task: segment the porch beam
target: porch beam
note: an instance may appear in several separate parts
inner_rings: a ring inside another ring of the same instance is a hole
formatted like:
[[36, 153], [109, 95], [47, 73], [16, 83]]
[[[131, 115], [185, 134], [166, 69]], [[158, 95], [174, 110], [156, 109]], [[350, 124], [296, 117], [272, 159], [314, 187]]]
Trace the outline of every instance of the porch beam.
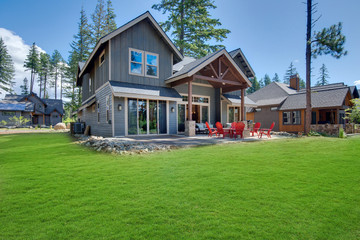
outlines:
[[170, 83], [171, 87], [173, 87], [184, 84], [188, 83], [188, 82], [193, 80], [193, 78], [191, 77], [186, 77], [186, 78]]
[[228, 67], [221, 76], [221, 79], [224, 79], [225, 76], [228, 72], [230, 68], [231, 67]]
[[188, 83], [188, 121], [192, 121], [192, 81], [194, 80], [190, 80]]
[[222, 62], [227, 66], [228, 66], [229, 71], [235, 76], [238, 76], [238, 74], [236, 74], [233, 70], [229, 65], [230, 64], [225, 63], [223, 59], [224, 58], [220, 58], [219, 62], [220, 60]]
[[210, 69], [211, 68], [213, 72], [216, 77], [216, 78], [220, 78], [219, 77], [214, 68], [212, 64], [213, 63], [208, 64], [210, 65]]
[[229, 80], [222, 79], [218, 78], [214, 78], [200, 75], [192, 75], [197, 79], [204, 80], [213, 82], [222, 83], [233, 85], [235, 86], [239, 86], [243, 85], [242, 83]]
[[245, 117], [244, 119], [244, 111], [245, 113], [244, 108], [244, 95], [245, 89], [241, 89], [241, 121], [244, 121]]

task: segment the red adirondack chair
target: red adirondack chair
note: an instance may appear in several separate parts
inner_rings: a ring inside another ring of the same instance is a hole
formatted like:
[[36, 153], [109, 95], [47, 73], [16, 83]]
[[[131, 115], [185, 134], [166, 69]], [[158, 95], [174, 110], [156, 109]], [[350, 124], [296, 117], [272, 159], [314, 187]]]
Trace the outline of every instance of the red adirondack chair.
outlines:
[[246, 125], [242, 122], [238, 122], [236, 125], [234, 136], [234, 138], [237, 138], [237, 136], [241, 136], [239, 137], [243, 138], [243, 133], [245, 126]]
[[230, 137], [230, 131], [228, 130], [224, 130], [222, 124], [219, 122], [216, 123], [217, 132], [219, 135], [222, 134], [224, 139], [225, 135], [229, 135]]
[[260, 129], [261, 125], [261, 124], [262, 123], [259, 122], [255, 123], [252, 131], [249, 132], [252, 134], [253, 137], [255, 133], [259, 136], [259, 134], [258, 130]]
[[210, 128], [209, 124], [208, 123], [207, 121], [206, 123], [205, 123], [207, 127], [209, 132], [208, 137], [212, 137], [214, 133], [217, 137], [217, 135], [218, 133], [216, 129], [214, 128]]
[[237, 123], [236, 122], [232, 122], [231, 125], [231, 129], [235, 129], [234, 130], [236, 129], [236, 125]]
[[275, 123], [276, 122], [273, 122], [270, 127], [269, 129], [260, 129], [259, 132], [260, 130], [259, 134], [260, 134], [259, 138], [263, 138], [262, 137], [263, 134], [267, 136], [269, 138], [271, 138], [271, 134], [270, 133], [274, 127]]

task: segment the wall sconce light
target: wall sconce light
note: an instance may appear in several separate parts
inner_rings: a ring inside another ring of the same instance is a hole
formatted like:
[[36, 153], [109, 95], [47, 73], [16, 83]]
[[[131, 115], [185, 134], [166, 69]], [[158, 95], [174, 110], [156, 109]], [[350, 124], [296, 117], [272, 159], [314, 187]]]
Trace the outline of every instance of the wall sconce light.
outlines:
[[173, 107], [171, 107], [171, 112], [174, 113], [175, 112], [175, 108]]
[[118, 106], [118, 110], [121, 111], [122, 109], [122, 105], [120, 103]]

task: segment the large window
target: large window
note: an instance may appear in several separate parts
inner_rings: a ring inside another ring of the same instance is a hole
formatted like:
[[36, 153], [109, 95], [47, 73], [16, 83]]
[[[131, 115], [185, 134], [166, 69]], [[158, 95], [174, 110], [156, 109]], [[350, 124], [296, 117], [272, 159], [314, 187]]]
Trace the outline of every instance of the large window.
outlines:
[[230, 123], [235, 122], [239, 122], [240, 120], [240, 107], [230, 106], [229, 105], [228, 112], [228, 122]]
[[283, 124], [286, 125], [297, 125], [301, 124], [301, 112], [299, 111], [286, 111], [288, 112], [283, 112]]
[[130, 48], [129, 51], [129, 73], [135, 75], [157, 78], [158, 78], [159, 74], [159, 55], [157, 54], [144, 51]]

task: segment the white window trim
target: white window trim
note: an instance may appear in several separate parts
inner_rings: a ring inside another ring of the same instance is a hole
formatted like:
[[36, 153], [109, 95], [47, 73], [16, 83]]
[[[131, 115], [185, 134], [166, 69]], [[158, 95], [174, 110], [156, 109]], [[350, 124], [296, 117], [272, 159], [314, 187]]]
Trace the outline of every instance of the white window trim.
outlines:
[[239, 118], [240, 121], [241, 117], [241, 110], [241, 106], [233, 105], [227, 105], [227, 123], [230, 123], [229, 118], [230, 120], [229, 114], [229, 110], [230, 108], [234, 108], [234, 119], [235, 117], [235, 108], [238, 108], [239, 113], [238, 111]]
[[[129, 48], [129, 56], [128, 60], [129, 68], [129, 74], [131, 75], [140, 76], [144, 76], [144, 51], [132, 48]], [[141, 52], [142, 54], [142, 61], [141, 63], [137, 62], [133, 62], [136, 63], [143, 65], [141, 67], [142, 74], [136, 73], [131, 72], [131, 51]]]
[[[159, 78], [159, 54], [149, 52], [145, 51], [144, 54], [145, 52], [144, 70], [145, 77], [155, 78]], [[156, 67], [157, 69], [157, 74], [156, 76], [148, 75], [146, 73], [146, 69], [147, 65]], [[147, 57], [148, 53], [150, 55], [155, 55], [157, 60], [157, 64], [156, 66], [154, 65], [147, 64]]]
[[[208, 98], [209, 100], [209, 102], [208, 103], [204, 103], [192, 102], [192, 105], [200, 105], [200, 118], [202, 121], [202, 110], [201, 106], [208, 106], [208, 121], [210, 124], [211, 120], [211, 108], [210, 106], [211, 100], [210, 96], [200, 95], [192, 94], [192, 97], [197, 97]], [[178, 111], [178, 105], [185, 105], [185, 120], [187, 117], [188, 111], [186, 111], [186, 105], [188, 105], [188, 101], [181, 101], [176, 103], [178, 104], [176, 106]], [[176, 117], [177, 121], [177, 125], [176, 126], [178, 130], [178, 114]], [[188, 98], [188, 94], [181, 94], [183, 93], [179, 94], [182, 96], [187, 96]], [[178, 132], [179, 134], [179, 131]]]
[[[100, 55], [99, 58], [99, 67], [105, 62], [105, 58], [104, 54], [105, 56], [105, 48]], [[104, 56], [104, 60], [103, 62], [101, 62], [101, 58]]]

